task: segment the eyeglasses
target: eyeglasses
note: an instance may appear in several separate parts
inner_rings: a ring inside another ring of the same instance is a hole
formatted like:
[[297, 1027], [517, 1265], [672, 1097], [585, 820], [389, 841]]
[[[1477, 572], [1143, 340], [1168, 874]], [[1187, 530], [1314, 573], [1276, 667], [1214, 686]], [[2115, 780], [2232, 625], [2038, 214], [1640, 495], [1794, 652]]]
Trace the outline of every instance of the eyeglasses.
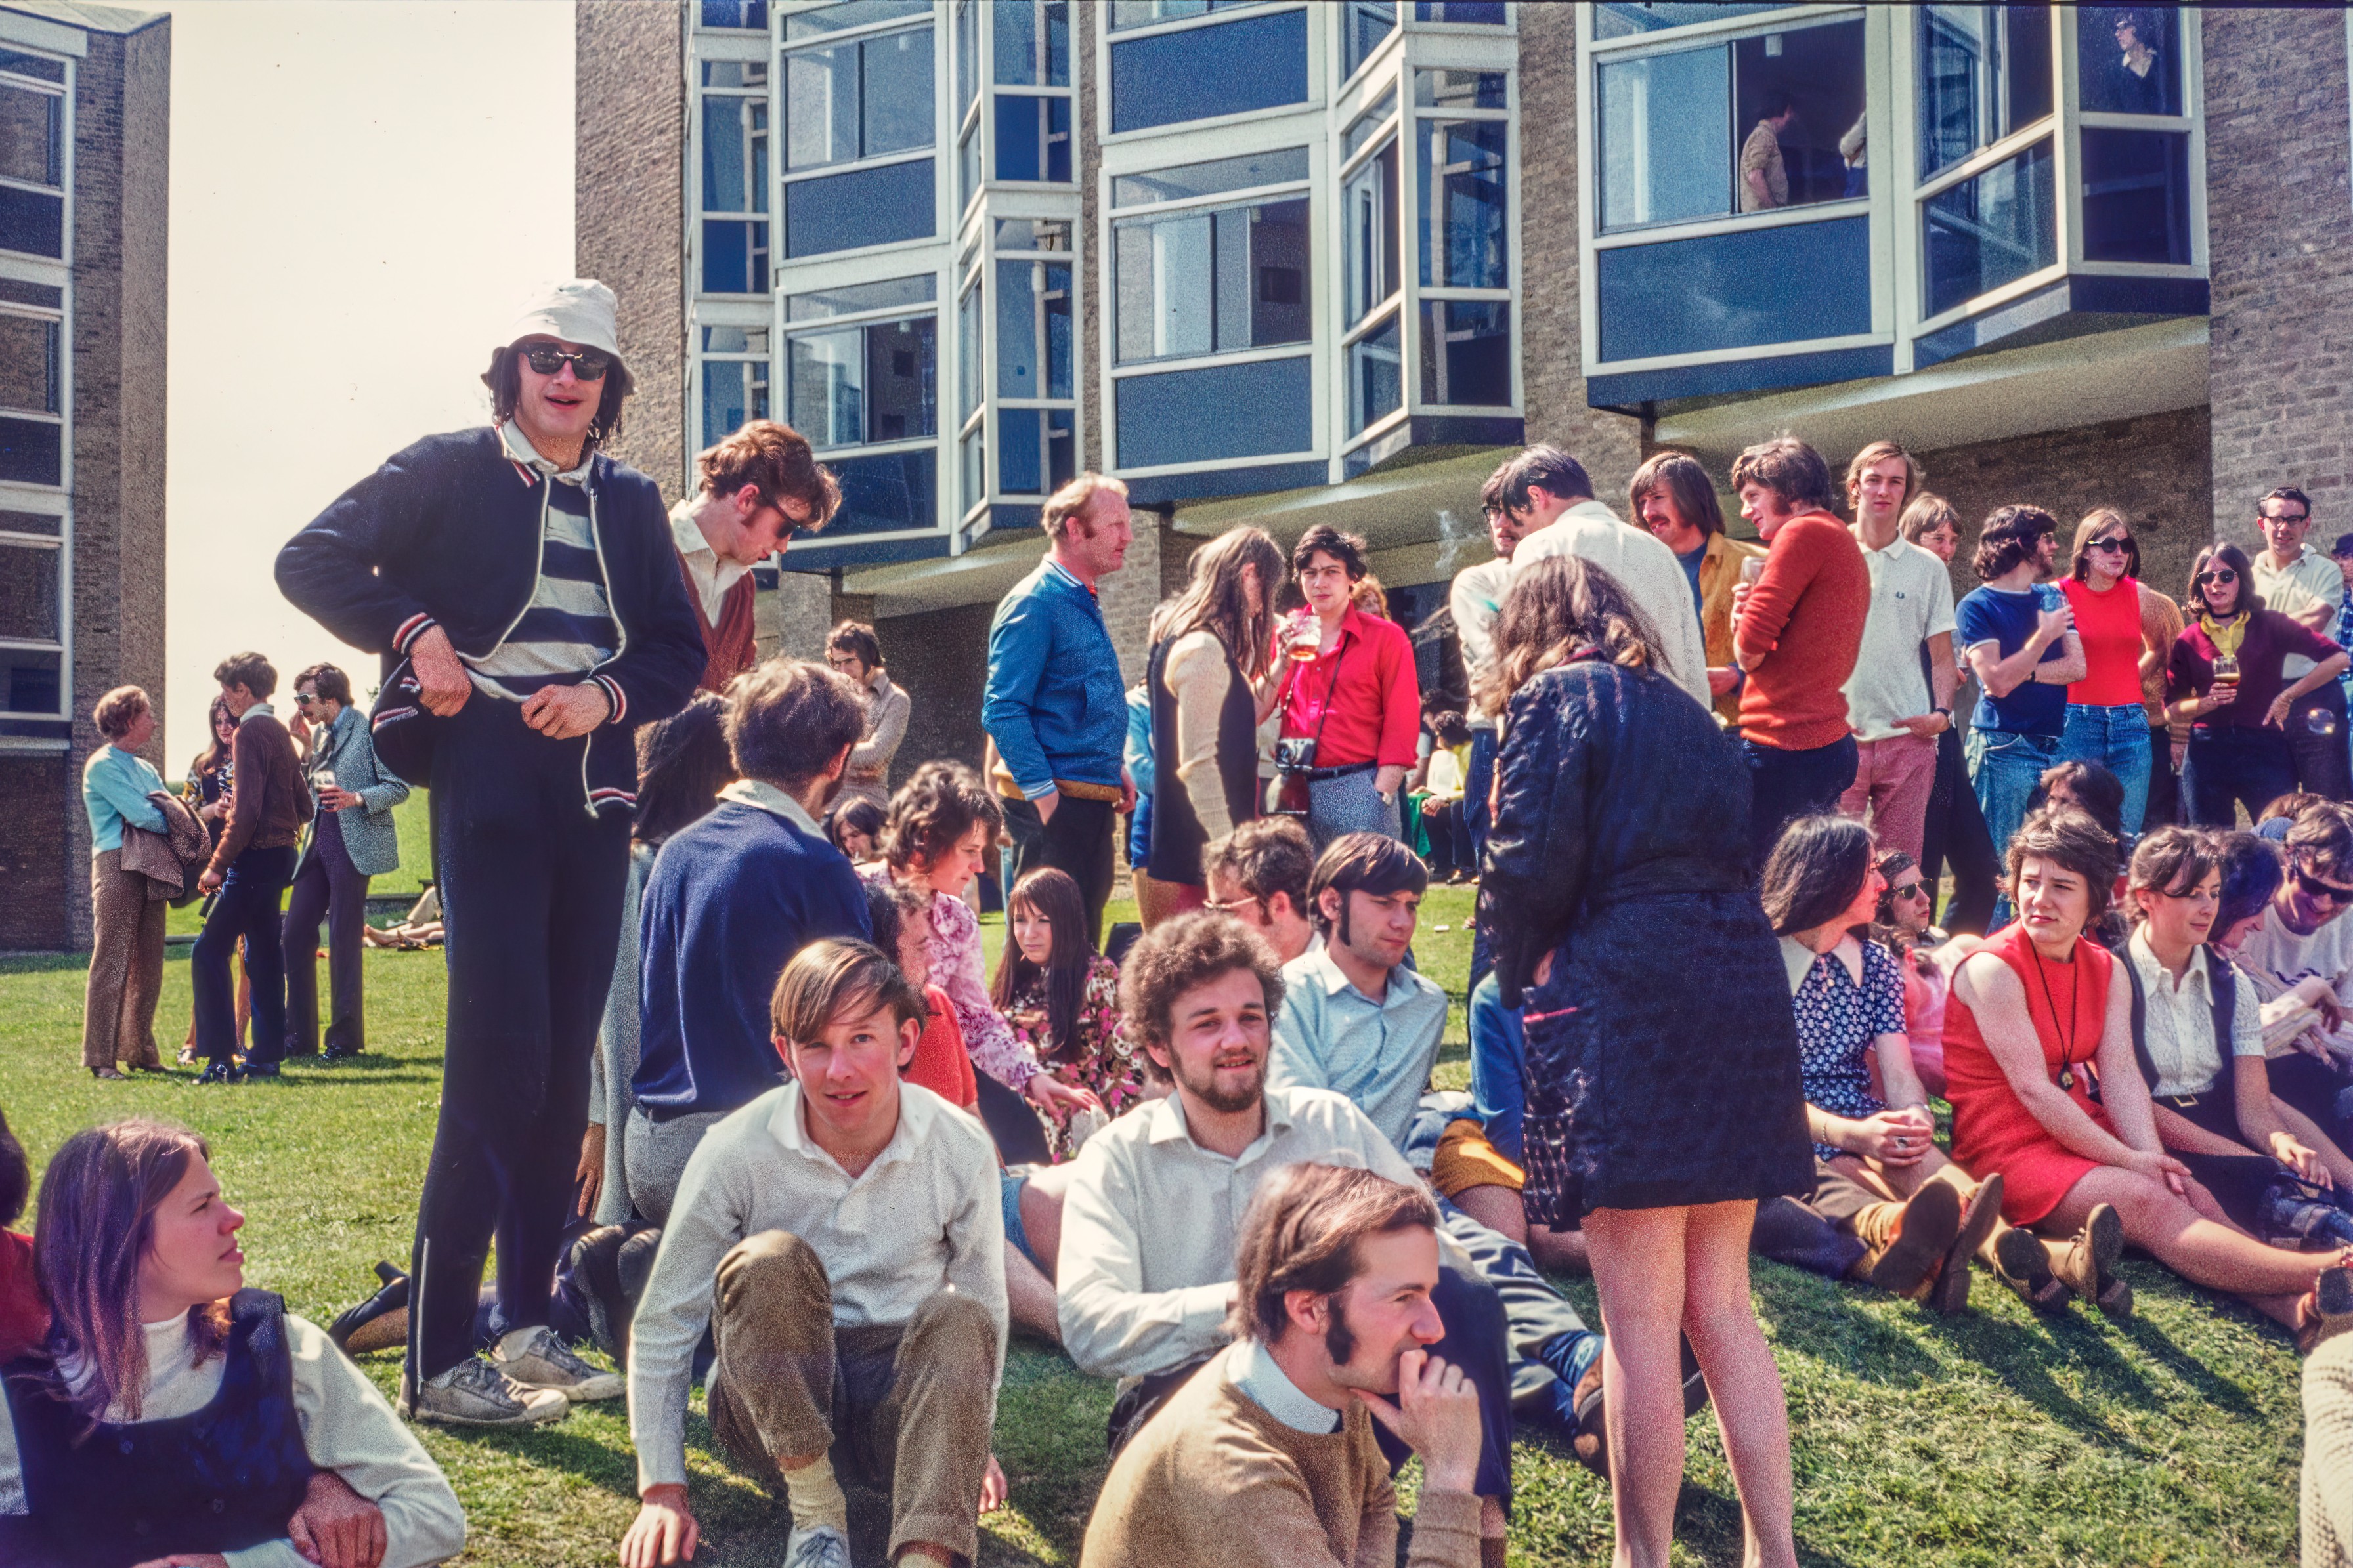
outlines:
[[533, 344], [522, 349], [523, 357], [536, 374], [547, 376], [557, 375], [567, 360], [572, 363], [575, 376], [580, 382], [592, 383], [602, 380], [612, 363], [612, 356], [601, 351], [591, 349], [570, 353], [552, 344]]
[[2309, 512], [2301, 514], [2261, 514], [2260, 521], [2266, 522], [2295, 524], [2301, 524], [2309, 521]]
[[2087, 549], [2106, 553], [2122, 553], [2130, 550], [2130, 540], [2104, 538], [2094, 540], [2088, 544]]
[[1898, 899], [1925, 898], [1928, 895], [1923, 882], [1916, 880], [1911, 883], [1896, 885], [1890, 889], [1891, 896]]
[[1242, 910], [1256, 906], [1262, 906], [1261, 900], [1246, 895], [1230, 900], [1207, 900], [1204, 907], [1216, 911], [1238, 917]]
[[2238, 574], [2234, 569], [2220, 568], [2199, 574], [2195, 580], [2200, 584], [2229, 584], [2238, 582]]
[[321, 700], [314, 694], [298, 692], [293, 695], [293, 700], [298, 707], [306, 707]]
[[2339, 906], [2353, 905], [2353, 888], [2341, 887], [2320, 879], [2308, 871], [2299, 858], [2294, 868], [2298, 886], [2306, 896]]

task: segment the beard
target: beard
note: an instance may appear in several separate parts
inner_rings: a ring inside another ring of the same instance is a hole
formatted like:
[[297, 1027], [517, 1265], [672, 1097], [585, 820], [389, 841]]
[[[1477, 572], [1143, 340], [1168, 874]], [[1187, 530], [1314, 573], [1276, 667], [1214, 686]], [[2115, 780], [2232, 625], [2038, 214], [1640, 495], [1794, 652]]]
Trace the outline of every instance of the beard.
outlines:
[[1173, 1074], [1180, 1087], [1219, 1114], [1234, 1114], [1248, 1110], [1260, 1102], [1264, 1093], [1265, 1070], [1263, 1061], [1257, 1063], [1246, 1086], [1228, 1089], [1218, 1087], [1216, 1068], [1206, 1070], [1197, 1079], [1184, 1068], [1181, 1058], [1172, 1055], [1172, 1062], [1176, 1069]]
[[1398, 1361], [1404, 1349], [1412, 1348], [1411, 1342], [1393, 1347], [1390, 1352], [1364, 1365], [1353, 1364], [1362, 1343], [1347, 1319], [1343, 1300], [1337, 1294], [1330, 1299], [1331, 1320], [1324, 1334], [1324, 1347], [1332, 1363], [1332, 1381], [1340, 1386], [1394, 1396], [1399, 1386]]

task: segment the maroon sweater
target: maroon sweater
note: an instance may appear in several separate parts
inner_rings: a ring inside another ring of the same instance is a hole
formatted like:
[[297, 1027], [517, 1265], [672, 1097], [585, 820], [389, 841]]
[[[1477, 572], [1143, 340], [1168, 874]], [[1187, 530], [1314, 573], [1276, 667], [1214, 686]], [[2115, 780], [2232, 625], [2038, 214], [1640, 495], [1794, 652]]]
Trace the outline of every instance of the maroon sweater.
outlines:
[[1781, 525], [1771, 541], [1761, 577], [1751, 589], [1736, 626], [1736, 648], [1744, 658], [1763, 658], [1750, 668], [1740, 700], [1739, 728], [1744, 739], [1781, 751], [1807, 751], [1832, 744], [1851, 732], [1843, 688], [1854, 671], [1872, 594], [1870, 572], [1857, 542], [1835, 518], [1819, 511], [1800, 514]]
[[707, 665], [697, 684], [700, 689], [723, 694], [731, 680], [757, 663], [754, 617], [755, 586], [748, 573], [723, 595], [719, 617], [715, 625], [703, 613], [700, 593], [682, 555], [678, 563], [706, 647]]

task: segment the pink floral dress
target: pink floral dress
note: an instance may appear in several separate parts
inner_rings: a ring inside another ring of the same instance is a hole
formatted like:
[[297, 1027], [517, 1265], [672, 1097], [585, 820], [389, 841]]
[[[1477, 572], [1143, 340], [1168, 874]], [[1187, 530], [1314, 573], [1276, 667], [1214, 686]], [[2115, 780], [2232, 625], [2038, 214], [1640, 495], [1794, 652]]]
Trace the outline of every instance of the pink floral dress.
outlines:
[[[963, 900], [934, 892], [932, 900], [929, 948], [933, 983], [948, 995], [976, 1068], [1018, 1092], [1041, 1069], [1034, 1050], [1018, 1037], [989, 1000], [980, 931], [976, 918]], [[887, 867], [879, 865], [862, 874], [881, 882], [891, 876]]]
[[[1107, 957], [1093, 956], [1070, 1047], [1057, 1051], [1050, 1037], [1050, 1014], [1044, 976], [1036, 975], [1018, 992], [1005, 1016], [1018, 1042], [1066, 1081], [1096, 1093], [1106, 1118], [1117, 1117], [1141, 1098], [1141, 1081], [1132, 1046], [1125, 1036], [1118, 995], [1119, 971]], [[1070, 1158], [1092, 1127], [1046, 1122], [1056, 1161]]]

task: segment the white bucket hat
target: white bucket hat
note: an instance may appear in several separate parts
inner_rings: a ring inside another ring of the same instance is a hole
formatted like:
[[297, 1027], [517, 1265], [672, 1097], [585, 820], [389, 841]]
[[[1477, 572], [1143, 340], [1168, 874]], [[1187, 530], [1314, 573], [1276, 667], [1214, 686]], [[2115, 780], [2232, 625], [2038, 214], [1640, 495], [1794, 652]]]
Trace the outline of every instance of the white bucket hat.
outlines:
[[590, 279], [574, 279], [536, 289], [508, 330], [502, 346], [510, 346], [526, 337], [543, 335], [604, 351], [618, 361], [616, 294], [601, 281]]

